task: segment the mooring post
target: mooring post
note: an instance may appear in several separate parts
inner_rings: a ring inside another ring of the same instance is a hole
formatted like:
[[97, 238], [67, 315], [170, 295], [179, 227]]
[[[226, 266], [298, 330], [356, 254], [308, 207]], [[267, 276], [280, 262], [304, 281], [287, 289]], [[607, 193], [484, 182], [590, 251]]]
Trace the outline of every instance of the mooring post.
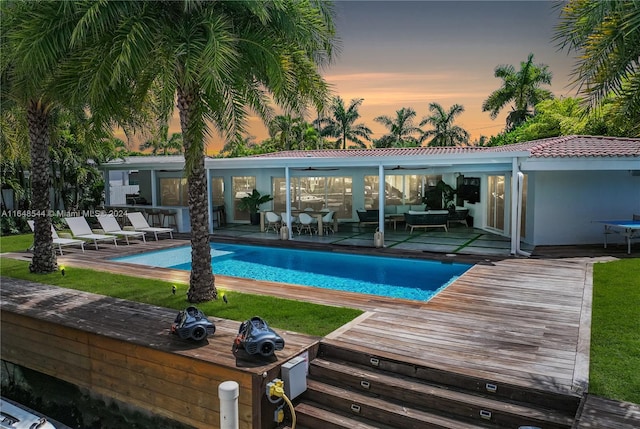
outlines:
[[239, 383], [232, 381], [225, 381], [220, 384], [218, 388], [218, 394], [220, 402], [220, 429], [239, 429], [238, 414]]

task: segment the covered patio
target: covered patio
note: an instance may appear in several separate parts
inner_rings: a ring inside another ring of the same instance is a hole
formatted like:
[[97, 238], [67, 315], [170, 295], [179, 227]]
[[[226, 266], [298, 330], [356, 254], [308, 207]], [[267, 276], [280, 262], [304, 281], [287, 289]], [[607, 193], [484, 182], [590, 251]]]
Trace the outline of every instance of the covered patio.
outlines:
[[[451, 257], [468, 255], [480, 257], [484, 256], [505, 257], [510, 256], [511, 248], [511, 243], [509, 238], [472, 227], [466, 227], [461, 224], [450, 226], [448, 232], [443, 229], [433, 229], [410, 232], [403, 224], [398, 224], [396, 229], [388, 228], [385, 234], [385, 249], [418, 253], [438, 253], [447, 255]], [[376, 226], [359, 227], [357, 222], [341, 223], [338, 231], [321, 236], [294, 232], [294, 241], [303, 244], [317, 244], [342, 247], [374, 248]], [[215, 228], [212, 234], [212, 240], [228, 239], [238, 242], [244, 242], [249, 241], [271, 243], [282, 240], [280, 235], [271, 230], [262, 232], [258, 226], [236, 223], [238, 224], [227, 224], [219, 228]], [[523, 243], [522, 248], [532, 252], [535, 248]]]

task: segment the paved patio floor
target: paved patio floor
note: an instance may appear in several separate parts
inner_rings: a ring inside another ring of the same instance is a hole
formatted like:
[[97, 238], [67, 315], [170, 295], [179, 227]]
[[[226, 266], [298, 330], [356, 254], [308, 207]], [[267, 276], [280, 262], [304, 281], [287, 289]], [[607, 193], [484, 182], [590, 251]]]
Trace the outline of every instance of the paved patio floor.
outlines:
[[[461, 224], [455, 224], [450, 227], [448, 232], [443, 229], [416, 230], [412, 233], [399, 224], [396, 230], [387, 227], [384, 235], [386, 248], [408, 251], [429, 252], [448, 254], [475, 255], [495, 256], [506, 257], [510, 255], [511, 245], [509, 238], [479, 229], [465, 226]], [[374, 234], [377, 230], [371, 226], [359, 227], [357, 223], [341, 223], [337, 232], [321, 236], [317, 234], [311, 235], [307, 233], [299, 234], [295, 231], [292, 237], [292, 241], [303, 243], [310, 243], [365, 247], [374, 247]], [[280, 240], [280, 235], [273, 231], [261, 232], [259, 227], [246, 224], [229, 224], [213, 230], [213, 238], [220, 237], [226, 237], [240, 239], [244, 238], [270, 240]], [[533, 246], [521, 243], [522, 251], [533, 252]]]

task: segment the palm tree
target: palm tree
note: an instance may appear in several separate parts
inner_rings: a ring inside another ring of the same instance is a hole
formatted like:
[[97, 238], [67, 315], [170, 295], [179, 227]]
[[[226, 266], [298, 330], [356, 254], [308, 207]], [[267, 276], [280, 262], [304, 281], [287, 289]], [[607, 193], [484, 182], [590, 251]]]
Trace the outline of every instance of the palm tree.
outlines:
[[432, 114], [421, 122], [419, 126], [430, 125], [435, 129], [425, 131], [421, 140], [432, 137], [427, 146], [454, 146], [466, 144], [469, 138], [469, 133], [459, 126], [453, 124], [455, 118], [465, 111], [463, 105], [454, 104], [447, 113], [439, 103], [430, 103], [429, 109]]
[[513, 129], [533, 115], [535, 106], [539, 102], [554, 97], [548, 89], [539, 88], [544, 84], [551, 85], [552, 74], [546, 64], [533, 64], [534, 54], [530, 53], [526, 62], [521, 62], [519, 72], [511, 65], [501, 65], [496, 67], [494, 76], [503, 80], [502, 87], [490, 94], [484, 102], [482, 107], [483, 111], [489, 111], [491, 118], [495, 119], [502, 109], [508, 104], [513, 102], [512, 110], [507, 117], [506, 124], [507, 131]]
[[268, 128], [269, 136], [279, 142], [280, 148], [282, 150], [292, 150], [292, 142], [296, 139], [295, 130], [296, 124], [302, 120], [299, 118], [294, 118], [289, 114], [284, 115], [278, 115], [270, 122]]
[[[56, 93], [53, 86], [57, 69], [70, 57], [69, 41], [72, 28], [67, 22], [58, 19], [59, 15], [56, 10], [61, 5], [55, 5], [51, 2], [39, 5], [29, 2], [3, 2], [1, 6], [1, 49], [2, 53], [1, 70], [1, 102], [3, 109], [16, 109], [26, 114], [29, 134], [31, 165], [31, 210], [35, 215], [33, 255], [29, 270], [38, 273], [49, 273], [57, 270], [57, 261], [53, 244], [51, 230], [50, 200], [49, 193], [51, 185], [49, 150], [52, 113], [59, 107], [64, 94]], [[47, 8], [48, 13], [40, 17], [42, 27], [35, 25], [33, 11], [39, 7]]]
[[411, 108], [402, 108], [397, 110], [395, 118], [383, 115], [375, 118], [374, 120], [384, 125], [390, 132], [375, 142], [375, 147], [414, 147], [420, 145], [419, 138], [415, 137], [414, 134], [422, 134], [422, 130], [418, 127], [414, 126], [414, 118], [417, 116], [415, 110]]
[[29, 187], [26, 173], [29, 168], [29, 137], [27, 131], [26, 117], [21, 109], [16, 106], [9, 108], [3, 108], [0, 112], [0, 189], [11, 189], [13, 193], [13, 201], [7, 201], [4, 191], [1, 196], [1, 206], [3, 210], [12, 204], [14, 208], [22, 210], [29, 209]]
[[158, 155], [159, 152], [164, 156], [172, 154], [181, 154], [183, 142], [181, 133], [172, 133], [169, 138], [168, 125], [164, 125], [160, 126], [156, 136], [151, 138], [140, 145], [139, 148], [142, 151], [150, 149], [153, 155]]
[[[0, 3], [1, 46], [2, 58], [0, 62], [1, 88], [0, 94], [2, 109], [16, 109], [26, 116], [30, 148], [31, 212], [35, 213], [34, 226], [34, 249], [30, 270], [39, 273], [48, 273], [57, 270], [57, 262], [51, 232], [50, 190], [51, 186], [50, 159], [51, 133], [56, 130], [55, 117], [60, 110], [89, 111], [86, 101], [91, 91], [85, 78], [85, 56], [72, 42], [75, 23], [76, 2], [15, 2]], [[138, 119], [136, 112], [143, 110], [141, 105], [130, 104], [127, 97], [135, 92], [136, 88], [125, 84], [118, 87], [119, 95], [110, 88], [99, 91], [101, 97], [112, 100], [107, 110], [91, 110], [91, 122], [95, 135], [104, 134], [104, 130], [114, 124], [123, 125], [122, 118]]]
[[330, 106], [330, 112], [333, 117], [321, 118], [316, 121], [318, 126], [322, 127], [320, 135], [324, 136], [337, 138], [335, 142], [336, 148], [346, 149], [346, 142], [349, 141], [356, 143], [359, 147], [367, 147], [362, 139], [369, 141], [372, 131], [363, 124], [354, 124], [360, 117], [358, 110], [364, 99], [352, 99], [349, 105], [345, 107], [344, 100], [340, 97], [334, 97]]
[[186, 1], [82, 2], [74, 42], [85, 49], [90, 58], [82, 63], [89, 71], [82, 75], [91, 80], [92, 101], [98, 104], [115, 102], [102, 96], [102, 90], [122, 86], [135, 89], [137, 94], [146, 94], [155, 89], [164, 120], [171, 115], [176, 99], [183, 138], [191, 227], [192, 266], [188, 299], [193, 303], [217, 298], [211, 264], [208, 227], [209, 221], [206, 199], [201, 198], [207, 194], [207, 178], [204, 166], [205, 137], [211, 133], [211, 125], [229, 140], [242, 135], [250, 109], [267, 123], [273, 113], [268, 103], [271, 98], [286, 111], [301, 112], [308, 102], [313, 102], [319, 110], [327, 97], [328, 87], [316, 69], [331, 59], [335, 37], [332, 4], [323, 0], [267, 2], [257, 2], [253, 0], [231, 1]]
[[246, 136], [242, 136], [229, 141], [224, 145], [219, 154], [218, 157], [223, 158], [232, 158], [246, 156], [250, 154], [253, 148], [254, 150], [257, 145], [255, 141], [255, 136], [248, 135]]
[[640, 3], [633, 1], [598, 1], [570, 0], [561, 4], [560, 21], [556, 28], [555, 39], [561, 49], [578, 52], [578, 59], [573, 74], [575, 83], [581, 86], [583, 93], [592, 106], [598, 105], [611, 93], [618, 95], [619, 113], [631, 124], [640, 125]]

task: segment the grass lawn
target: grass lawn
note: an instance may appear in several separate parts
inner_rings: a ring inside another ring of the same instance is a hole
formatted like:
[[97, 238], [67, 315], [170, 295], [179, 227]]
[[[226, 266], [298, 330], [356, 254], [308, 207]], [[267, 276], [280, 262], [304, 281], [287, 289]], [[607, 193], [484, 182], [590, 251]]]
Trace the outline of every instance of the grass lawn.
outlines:
[[613, 262], [594, 264], [594, 284], [591, 337], [590, 392], [608, 398], [627, 401], [640, 404], [640, 259], [626, 259]]

